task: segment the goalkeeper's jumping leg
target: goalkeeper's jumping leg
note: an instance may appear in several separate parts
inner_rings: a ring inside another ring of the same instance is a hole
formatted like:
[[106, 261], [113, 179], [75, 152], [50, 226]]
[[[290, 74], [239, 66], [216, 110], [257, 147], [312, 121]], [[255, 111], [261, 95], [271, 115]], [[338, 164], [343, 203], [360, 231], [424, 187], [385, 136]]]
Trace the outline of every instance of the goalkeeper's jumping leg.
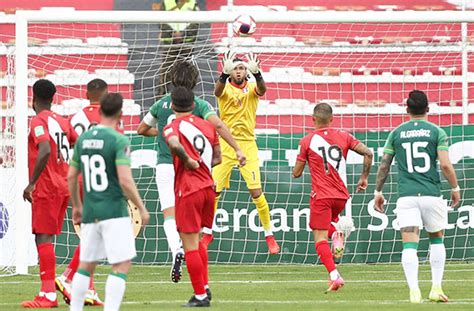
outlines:
[[253, 201], [256, 206], [262, 226], [263, 227], [268, 248], [270, 254], [277, 254], [280, 252], [280, 248], [275, 239], [271, 228], [271, 224], [270, 211], [268, 203], [260, 187], [259, 189], [249, 189]]

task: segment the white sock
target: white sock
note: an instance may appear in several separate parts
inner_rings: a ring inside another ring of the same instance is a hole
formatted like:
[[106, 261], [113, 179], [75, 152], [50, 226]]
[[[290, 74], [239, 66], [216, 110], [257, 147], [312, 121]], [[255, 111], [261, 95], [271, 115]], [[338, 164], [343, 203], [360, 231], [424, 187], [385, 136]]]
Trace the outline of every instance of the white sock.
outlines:
[[413, 248], [405, 248], [402, 252], [402, 263], [406, 278], [408, 285], [411, 290], [417, 289], [419, 288], [418, 283], [418, 273], [419, 263], [417, 254], [417, 250]]
[[331, 271], [330, 274], [330, 279], [333, 281], [337, 280], [337, 279], [340, 275], [337, 270], [336, 268], [335, 270]]
[[124, 294], [126, 286], [126, 282], [124, 278], [115, 274], [109, 274], [106, 283], [105, 290], [105, 294], [104, 311], [115, 311], [119, 310]]
[[202, 231], [205, 235], [206, 234], [212, 235], [213, 233], [212, 229], [211, 228], [203, 227]]
[[201, 301], [205, 299], [207, 296], [207, 294], [203, 294], [201, 295], [195, 295], [196, 298]]
[[71, 286], [72, 286], [71, 298], [70, 309], [72, 311], [76, 311], [83, 310], [85, 298], [89, 287], [90, 277], [83, 274], [77, 271], [74, 275]]
[[39, 296], [42, 297], [46, 297], [48, 300], [53, 301], [57, 300], [57, 296], [56, 292], [39, 292]]
[[446, 252], [444, 244], [430, 244], [430, 261], [432, 277], [432, 285], [441, 287], [443, 277], [446, 258]]
[[177, 230], [175, 218], [173, 218], [169, 217], [164, 220], [163, 226], [168, 243], [168, 245], [172, 253], [174, 258], [177, 252], [183, 252], [182, 245], [179, 234]]

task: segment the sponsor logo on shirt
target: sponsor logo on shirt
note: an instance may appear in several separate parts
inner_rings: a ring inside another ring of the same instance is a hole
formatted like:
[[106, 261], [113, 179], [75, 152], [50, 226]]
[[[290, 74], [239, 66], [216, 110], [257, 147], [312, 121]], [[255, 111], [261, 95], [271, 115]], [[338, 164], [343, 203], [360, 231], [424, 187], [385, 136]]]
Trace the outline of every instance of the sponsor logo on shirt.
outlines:
[[40, 126], [35, 127], [34, 132], [36, 137], [38, 137], [45, 134], [44, 128], [41, 124]]

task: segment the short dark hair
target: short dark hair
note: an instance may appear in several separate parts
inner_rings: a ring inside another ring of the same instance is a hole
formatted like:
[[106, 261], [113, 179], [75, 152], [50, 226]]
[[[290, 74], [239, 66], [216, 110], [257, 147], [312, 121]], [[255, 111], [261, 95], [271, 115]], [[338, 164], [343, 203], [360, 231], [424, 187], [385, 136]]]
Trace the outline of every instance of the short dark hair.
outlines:
[[409, 113], [413, 115], [422, 115], [426, 113], [427, 111], [428, 103], [428, 99], [426, 95], [423, 91], [415, 90], [414, 90], [409, 93], [409, 96], [407, 100], [407, 104]]
[[180, 86], [176, 88], [171, 92], [171, 98], [173, 106], [173, 109], [177, 112], [188, 112], [193, 110], [194, 96], [194, 95], [193, 91], [185, 87]]
[[40, 79], [34, 83], [33, 88], [33, 94], [36, 100], [38, 100], [44, 103], [50, 104], [51, 103], [56, 92], [56, 88], [54, 84], [49, 80], [45, 79]]
[[173, 86], [177, 87], [181, 86], [185, 87], [189, 89], [193, 89], [196, 85], [198, 81], [199, 73], [195, 65], [190, 62], [184, 60], [180, 60], [175, 63], [171, 69], [171, 79]]
[[123, 103], [123, 96], [119, 93], [109, 93], [105, 95], [100, 99], [100, 105], [101, 113], [106, 117], [113, 117], [119, 115], [122, 109]]
[[107, 83], [104, 80], [97, 78], [92, 80], [87, 84], [87, 90], [88, 96], [91, 101], [99, 101], [103, 94], [107, 91], [108, 87]]
[[332, 113], [332, 107], [327, 103], [322, 102], [316, 105], [313, 111], [313, 115], [318, 121], [319, 122], [323, 124], [328, 124], [330, 121], [333, 114]]

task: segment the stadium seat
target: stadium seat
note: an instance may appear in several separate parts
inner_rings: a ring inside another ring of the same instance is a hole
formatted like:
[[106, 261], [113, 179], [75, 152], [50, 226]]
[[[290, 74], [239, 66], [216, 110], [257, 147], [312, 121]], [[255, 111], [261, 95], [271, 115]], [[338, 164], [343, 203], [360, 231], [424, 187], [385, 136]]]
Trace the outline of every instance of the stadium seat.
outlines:
[[293, 10], [298, 11], [324, 11], [328, 10], [328, 8], [324, 6], [304, 6], [298, 5], [293, 8]]
[[274, 36], [270, 37], [263, 37], [262, 36], [261, 41], [263, 45], [276, 46], [291, 46], [295, 44], [296, 42], [296, 38], [292, 37], [279, 37]]
[[122, 42], [121, 38], [113, 37], [96, 37], [92, 38], [87, 38], [85, 42], [89, 45], [98, 46], [119, 46], [126, 45], [126, 44]]
[[81, 39], [77, 38], [54, 38], [46, 40], [48, 41], [45, 43], [50, 46], [83, 46], [85, 45], [83, 41]]

